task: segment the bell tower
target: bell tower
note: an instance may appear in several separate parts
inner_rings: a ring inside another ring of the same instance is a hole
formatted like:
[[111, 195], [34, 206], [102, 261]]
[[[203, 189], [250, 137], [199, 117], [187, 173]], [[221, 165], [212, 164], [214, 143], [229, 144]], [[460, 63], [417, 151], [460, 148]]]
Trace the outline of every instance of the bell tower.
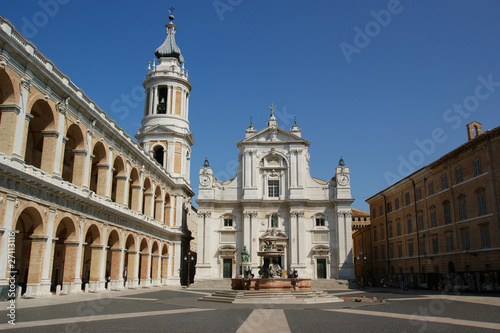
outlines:
[[191, 147], [194, 143], [193, 135], [190, 131], [188, 118], [189, 112], [189, 95], [192, 88], [187, 73], [184, 67], [184, 59], [179, 48], [176, 44], [175, 37], [177, 26], [173, 23], [174, 17], [170, 9], [169, 22], [166, 26], [166, 39], [155, 51], [155, 55], [158, 60], [158, 65], [155, 58], [148, 66], [148, 73], [143, 83], [146, 95], [144, 113], [144, 117], [141, 122], [141, 127], [136, 135], [139, 144], [154, 157], [157, 162], [174, 178], [181, 178], [189, 185]]

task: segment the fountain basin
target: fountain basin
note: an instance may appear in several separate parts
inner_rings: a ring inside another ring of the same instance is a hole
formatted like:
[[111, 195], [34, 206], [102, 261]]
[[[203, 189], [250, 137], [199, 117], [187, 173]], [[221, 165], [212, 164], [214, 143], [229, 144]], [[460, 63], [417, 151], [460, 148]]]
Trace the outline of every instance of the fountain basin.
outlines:
[[299, 290], [311, 290], [311, 279], [301, 278], [232, 278], [231, 289], [236, 290], [263, 290], [276, 291]]

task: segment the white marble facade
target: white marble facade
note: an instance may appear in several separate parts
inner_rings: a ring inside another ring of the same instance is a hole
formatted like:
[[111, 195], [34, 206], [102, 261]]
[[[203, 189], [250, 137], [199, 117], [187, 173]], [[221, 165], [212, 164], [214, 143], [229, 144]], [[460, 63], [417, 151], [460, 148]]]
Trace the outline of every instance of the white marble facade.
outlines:
[[276, 242], [278, 250], [283, 252], [279, 263], [282, 269], [289, 272], [293, 269], [297, 270], [299, 277], [353, 279], [354, 275], [352, 259], [351, 204], [349, 169], [341, 159], [331, 180], [325, 181], [312, 177], [309, 172], [309, 142], [301, 137], [301, 131], [295, 123], [289, 132], [279, 127], [272, 112], [267, 127], [258, 132], [251, 124], [245, 132], [245, 138], [237, 143], [239, 167], [235, 178], [224, 182], [217, 181], [207, 160], [199, 173], [200, 181], [198, 199], [198, 256], [196, 276], [197, 280], [236, 277], [241, 276], [241, 252], [244, 246], [249, 250], [252, 269], [255, 276], [263, 263], [258, 254], [268, 240]]

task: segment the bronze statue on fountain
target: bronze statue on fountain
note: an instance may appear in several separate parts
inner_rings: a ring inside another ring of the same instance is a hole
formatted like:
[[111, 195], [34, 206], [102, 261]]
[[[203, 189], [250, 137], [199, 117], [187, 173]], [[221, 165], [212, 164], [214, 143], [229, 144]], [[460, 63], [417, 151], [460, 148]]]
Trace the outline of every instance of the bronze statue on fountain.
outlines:
[[298, 279], [298, 272], [294, 269], [289, 273], [288, 277], [283, 277], [283, 271], [280, 265], [283, 252], [278, 250], [275, 241], [270, 240], [266, 240], [261, 251], [257, 252], [258, 256], [262, 257], [263, 265], [259, 267], [259, 278], [255, 278], [251, 270], [250, 255], [245, 245], [241, 253], [241, 261], [243, 276], [242, 278], [233, 278], [231, 286], [233, 290], [271, 290], [275, 291], [296, 290], [311, 290], [311, 279]]

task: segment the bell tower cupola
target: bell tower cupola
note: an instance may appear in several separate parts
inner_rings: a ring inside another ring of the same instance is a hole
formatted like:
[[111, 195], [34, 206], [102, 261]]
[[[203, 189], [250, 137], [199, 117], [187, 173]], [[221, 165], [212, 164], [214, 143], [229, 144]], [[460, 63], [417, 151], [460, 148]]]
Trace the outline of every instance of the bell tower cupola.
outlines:
[[189, 114], [189, 96], [192, 88], [188, 76], [188, 72], [184, 67], [184, 58], [175, 40], [177, 26], [173, 23], [174, 17], [171, 8], [169, 18], [170, 22], [165, 25], [166, 31], [166, 37], [164, 41], [155, 51], [156, 59], [149, 63], [146, 78], [143, 83], [146, 96], [145, 100], [144, 115], [136, 137], [140, 145], [174, 178], [184, 179], [189, 185], [190, 161], [191, 147], [194, 143], [193, 135], [190, 131], [188, 118]]

